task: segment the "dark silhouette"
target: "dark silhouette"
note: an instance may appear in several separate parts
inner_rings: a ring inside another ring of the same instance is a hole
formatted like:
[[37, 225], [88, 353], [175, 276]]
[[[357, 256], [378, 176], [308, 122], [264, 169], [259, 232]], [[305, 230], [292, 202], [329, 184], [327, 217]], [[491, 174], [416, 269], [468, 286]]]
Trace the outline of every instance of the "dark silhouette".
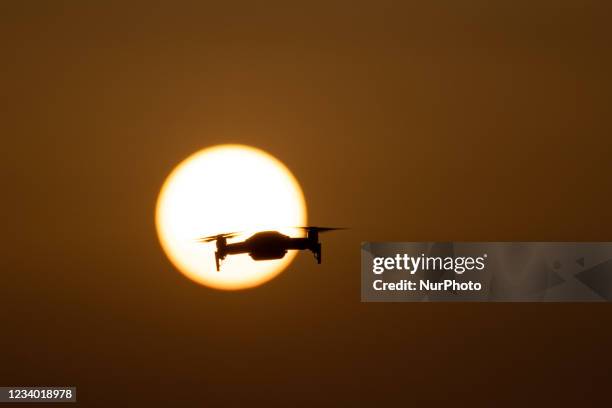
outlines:
[[343, 228], [317, 227], [295, 227], [306, 231], [307, 236], [294, 238], [284, 235], [277, 231], [267, 231], [259, 232], [242, 242], [231, 243], [227, 244], [227, 239], [237, 236], [239, 233], [235, 232], [231, 233], [225, 233], [198, 239], [198, 242], [209, 242], [216, 241], [216, 247], [215, 258], [217, 271], [219, 271], [221, 261], [228, 255], [248, 253], [254, 261], [265, 260], [279, 259], [284, 257], [288, 250], [308, 250], [312, 251], [318, 263], [321, 264], [321, 244], [319, 241], [319, 233], [335, 230], [345, 229]]

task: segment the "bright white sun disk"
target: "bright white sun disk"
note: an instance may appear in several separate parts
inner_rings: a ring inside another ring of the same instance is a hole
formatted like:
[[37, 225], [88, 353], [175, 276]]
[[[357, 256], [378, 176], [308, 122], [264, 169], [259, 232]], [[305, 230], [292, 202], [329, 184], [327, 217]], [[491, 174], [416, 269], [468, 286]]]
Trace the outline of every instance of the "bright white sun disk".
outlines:
[[196, 282], [220, 289], [241, 289], [259, 285], [273, 278], [285, 269], [296, 255], [296, 251], [290, 251], [282, 260], [254, 261], [246, 254], [229, 256], [224, 260], [220, 271], [216, 272], [214, 259], [215, 243], [203, 244], [195, 241], [200, 237], [237, 231], [242, 233], [228, 242], [242, 241], [257, 231], [276, 230], [293, 237], [297, 231], [290, 227], [306, 225], [306, 207], [303, 194], [297, 181], [286, 166], [272, 156], [261, 150], [242, 145], [220, 145], [194, 153], [178, 165], [167, 178], [158, 197], [156, 213], [156, 225], [161, 244], [172, 263], [184, 274]]

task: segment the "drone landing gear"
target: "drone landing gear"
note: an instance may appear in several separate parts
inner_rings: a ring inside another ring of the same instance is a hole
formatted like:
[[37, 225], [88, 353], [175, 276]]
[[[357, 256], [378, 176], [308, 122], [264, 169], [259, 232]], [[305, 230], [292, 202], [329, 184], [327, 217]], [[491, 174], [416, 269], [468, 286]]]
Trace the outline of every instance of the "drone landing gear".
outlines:
[[318, 264], [321, 264], [321, 260], [322, 254], [321, 243], [317, 244], [316, 249], [314, 253], [316, 259]]
[[218, 252], [215, 252], [215, 255], [216, 269], [218, 273], [220, 270], [220, 261]]

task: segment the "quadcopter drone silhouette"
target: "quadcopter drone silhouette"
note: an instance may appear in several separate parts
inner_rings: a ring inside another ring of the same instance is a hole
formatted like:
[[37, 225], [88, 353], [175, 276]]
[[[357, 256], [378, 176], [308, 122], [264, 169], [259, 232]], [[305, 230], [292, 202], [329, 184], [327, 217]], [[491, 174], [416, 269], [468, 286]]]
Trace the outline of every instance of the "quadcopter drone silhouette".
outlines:
[[228, 255], [232, 255], [246, 253], [255, 261], [280, 259], [284, 257], [288, 250], [308, 250], [312, 251], [319, 265], [321, 262], [321, 244], [319, 241], [319, 233], [336, 230], [341, 230], [346, 228], [318, 227], [310, 226], [308, 227], [294, 227], [294, 228], [306, 231], [306, 237], [290, 237], [277, 231], [264, 231], [256, 233], [244, 241], [233, 243], [227, 243], [227, 239], [232, 238], [240, 234], [239, 232], [224, 233], [197, 239], [197, 242], [205, 243], [216, 241], [215, 261], [217, 271], [220, 271], [220, 262]]

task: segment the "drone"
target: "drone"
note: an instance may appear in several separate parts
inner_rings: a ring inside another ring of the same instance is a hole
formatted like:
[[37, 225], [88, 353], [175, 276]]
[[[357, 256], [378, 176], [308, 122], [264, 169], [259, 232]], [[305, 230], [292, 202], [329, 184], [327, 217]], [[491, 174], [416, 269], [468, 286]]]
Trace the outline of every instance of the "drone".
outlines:
[[322, 227], [308, 226], [310, 227], [296, 227], [294, 228], [306, 231], [306, 237], [290, 237], [277, 231], [264, 231], [256, 233], [244, 241], [233, 243], [227, 243], [227, 239], [232, 238], [240, 234], [239, 232], [224, 233], [197, 239], [197, 242], [206, 243], [216, 241], [216, 246], [215, 259], [217, 272], [220, 270], [220, 263], [227, 255], [231, 255], [247, 253], [254, 261], [281, 259], [284, 257], [288, 250], [309, 250], [313, 253], [319, 265], [321, 262], [321, 244], [319, 241], [319, 233], [336, 230], [346, 229], [344, 228]]

